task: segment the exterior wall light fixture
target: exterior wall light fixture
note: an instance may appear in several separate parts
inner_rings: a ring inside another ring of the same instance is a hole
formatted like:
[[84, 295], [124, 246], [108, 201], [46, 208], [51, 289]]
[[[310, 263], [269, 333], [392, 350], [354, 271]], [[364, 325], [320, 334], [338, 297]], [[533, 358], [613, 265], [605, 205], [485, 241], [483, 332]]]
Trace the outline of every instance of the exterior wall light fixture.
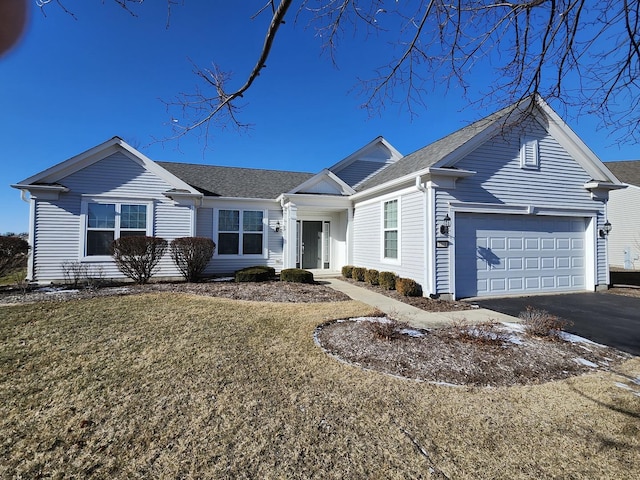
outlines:
[[451, 219], [447, 213], [444, 218], [442, 220], [439, 230], [442, 235], [448, 236], [451, 224]]
[[601, 238], [605, 238], [608, 236], [612, 229], [612, 225], [611, 224], [607, 219], [603, 226], [599, 231], [599, 234]]

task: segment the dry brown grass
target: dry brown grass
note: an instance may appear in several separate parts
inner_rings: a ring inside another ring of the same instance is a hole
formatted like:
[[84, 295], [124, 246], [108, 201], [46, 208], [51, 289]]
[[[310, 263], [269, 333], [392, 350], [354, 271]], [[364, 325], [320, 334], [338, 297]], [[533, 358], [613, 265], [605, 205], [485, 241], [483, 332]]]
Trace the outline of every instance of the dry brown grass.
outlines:
[[452, 479], [531, 478], [635, 478], [640, 460], [640, 398], [615, 382], [640, 390], [632, 381], [640, 376], [640, 359], [624, 363], [619, 374], [601, 373], [535, 386], [489, 389], [451, 388], [398, 379], [343, 364], [324, 354], [313, 342], [314, 327], [331, 319], [369, 314], [369, 308], [356, 302], [313, 304], [259, 303], [165, 293], [4, 307], [0, 311], [0, 478], [448, 478]]

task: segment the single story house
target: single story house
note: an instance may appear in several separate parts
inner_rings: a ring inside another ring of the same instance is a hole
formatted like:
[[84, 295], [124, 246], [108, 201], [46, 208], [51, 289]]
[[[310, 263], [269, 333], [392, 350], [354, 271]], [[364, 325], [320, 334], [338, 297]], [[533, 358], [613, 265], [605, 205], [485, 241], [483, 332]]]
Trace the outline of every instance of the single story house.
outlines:
[[[609, 284], [605, 226], [608, 191], [624, 187], [596, 156], [540, 97], [530, 97], [457, 131], [405, 157], [381, 136], [337, 163], [315, 174], [153, 161], [116, 137], [16, 184], [30, 203], [30, 241], [33, 248], [28, 277], [38, 284], [63, 281], [62, 263], [70, 261], [100, 267], [108, 278], [122, 277], [109, 255], [109, 242], [123, 235], [142, 234], [170, 239], [186, 236], [212, 237], [218, 247], [205, 273], [222, 274], [259, 263], [280, 269], [294, 267], [337, 273], [346, 264], [392, 272], [419, 282], [425, 295], [448, 298], [597, 290]], [[179, 275], [167, 254], [156, 276], [174, 277]]]
[[633, 270], [640, 270], [640, 161], [617, 161], [605, 163], [609, 169], [627, 188], [611, 192], [608, 204], [608, 217], [612, 225], [612, 229], [608, 238], [608, 247], [609, 263], [611, 267]]

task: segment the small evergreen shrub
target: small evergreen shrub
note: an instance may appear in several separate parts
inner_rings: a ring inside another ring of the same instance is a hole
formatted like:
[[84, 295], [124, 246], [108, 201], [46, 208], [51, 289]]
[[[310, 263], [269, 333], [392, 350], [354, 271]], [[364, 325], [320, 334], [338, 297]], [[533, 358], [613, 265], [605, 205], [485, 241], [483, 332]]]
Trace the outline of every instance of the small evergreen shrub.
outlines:
[[273, 267], [263, 266], [252, 266], [239, 270], [235, 272], [235, 282], [261, 282], [271, 280], [275, 275], [275, 270]]
[[167, 241], [159, 237], [137, 236], [128, 236], [116, 239], [112, 244], [112, 255], [119, 270], [126, 276], [139, 284], [145, 284], [149, 281], [153, 274], [155, 269], [165, 252], [167, 247]]
[[314, 284], [314, 278], [313, 273], [307, 270], [296, 268], [291, 268], [287, 269], [283, 269], [280, 274], [280, 280], [282, 281], [299, 283]]
[[354, 267], [351, 265], [346, 265], [342, 267], [341, 272], [343, 277], [346, 278], [352, 278], [352, 271]]
[[379, 273], [379, 285], [384, 288], [388, 290], [395, 290], [396, 280], [397, 277], [395, 273], [391, 272], [384, 271]]
[[365, 282], [371, 285], [378, 285], [379, 283], [379, 271], [374, 269], [367, 269], [365, 273]]
[[187, 282], [195, 282], [199, 280], [214, 252], [216, 245], [210, 238], [198, 237], [181, 237], [173, 240], [170, 245], [170, 249], [171, 257], [178, 269]]
[[352, 279], [356, 280], [357, 281], [364, 282], [365, 278], [366, 268], [358, 267], [354, 267], [352, 270]]
[[397, 278], [395, 283], [395, 287], [398, 292], [399, 293], [404, 296], [416, 297], [422, 295], [422, 289], [420, 285], [412, 279], [404, 278]]

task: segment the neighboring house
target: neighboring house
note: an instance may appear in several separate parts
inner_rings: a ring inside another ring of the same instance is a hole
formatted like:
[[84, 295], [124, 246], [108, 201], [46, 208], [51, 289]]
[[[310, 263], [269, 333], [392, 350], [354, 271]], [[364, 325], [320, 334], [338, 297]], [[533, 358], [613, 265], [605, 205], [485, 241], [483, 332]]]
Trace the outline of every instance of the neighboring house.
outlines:
[[[380, 136], [338, 163], [316, 174], [151, 161], [117, 137], [12, 186], [31, 195], [30, 239], [33, 251], [28, 277], [39, 284], [63, 280], [62, 262], [79, 262], [103, 267], [107, 277], [121, 277], [109, 255], [109, 242], [122, 235], [143, 234], [171, 239], [184, 236], [207, 236], [218, 244], [206, 274], [225, 274], [249, 265], [264, 264], [280, 269], [295, 267], [336, 273], [345, 264], [393, 272], [421, 283], [424, 294], [448, 298], [604, 289], [609, 283], [605, 235], [600, 233], [606, 221], [605, 206], [610, 190], [624, 187], [546, 103], [536, 98], [508, 107], [405, 157]], [[168, 257], [160, 264], [159, 277], [179, 276]]]
[[628, 269], [640, 270], [640, 161], [618, 161], [605, 163], [610, 171], [622, 182], [628, 186], [624, 190], [611, 192], [608, 204], [608, 215], [612, 228], [608, 240], [609, 266], [614, 267]]

